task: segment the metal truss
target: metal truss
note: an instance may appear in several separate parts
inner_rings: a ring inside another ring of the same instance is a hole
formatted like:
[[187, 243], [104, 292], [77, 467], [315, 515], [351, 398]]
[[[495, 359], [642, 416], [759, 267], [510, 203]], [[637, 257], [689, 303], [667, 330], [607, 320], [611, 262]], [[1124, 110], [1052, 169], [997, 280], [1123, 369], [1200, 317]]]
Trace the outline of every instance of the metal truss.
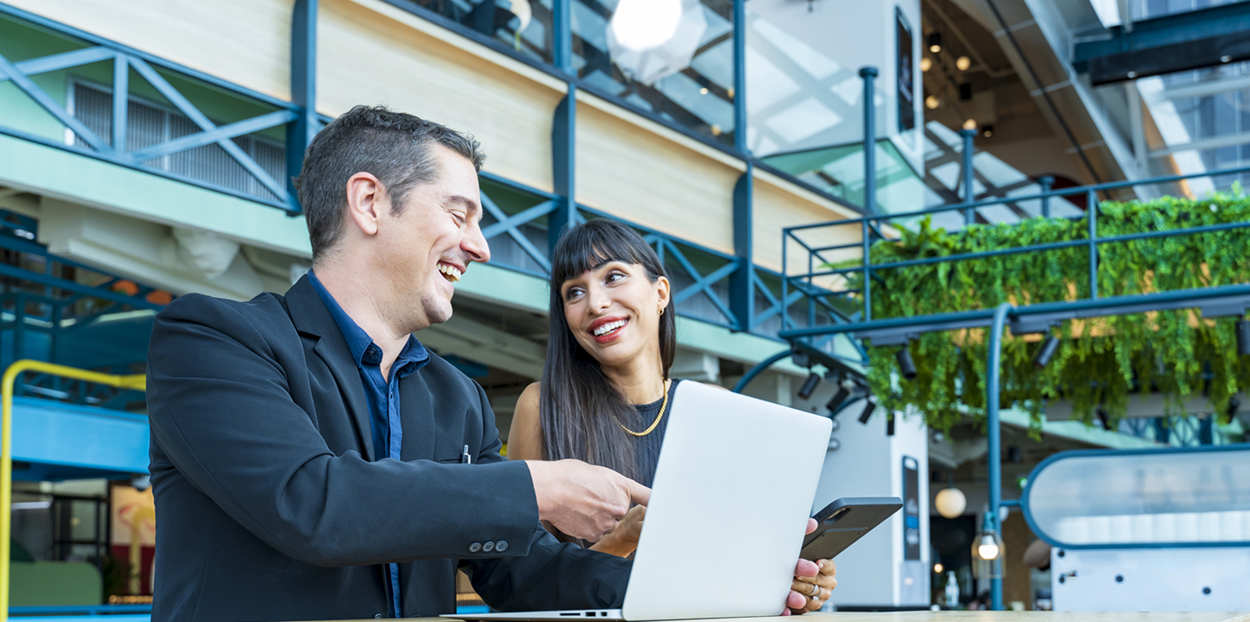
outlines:
[[[297, 213], [301, 210], [287, 183], [278, 181], [231, 139], [278, 126], [290, 126], [298, 120], [308, 133], [307, 108], [259, 93], [1, 3], [0, 13], [75, 38], [85, 47], [77, 50], [16, 62], [0, 55], [0, 83], [10, 81], [86, 145], [81, 147], [30, 133], [0, 120], [1, 133], [202, 187]], [[32, 80], [31, 76], [107, 61], [113, 62], [111, 136], [99, 136]], [[127, 149], [129, 89], [130, 74], [132, 70], [164, 97], [200, 130], [196, 133], [134, 150]], [[273, 196], [258, 195], [143, 165], [152, 159], [216, 144], [252, 178]], [[272, 111], [220, 126], [212, 121], [162, 74], [170, 74], [219, 89]], [[297, 148], [302, 158], [302, 147], [297, 143], [287, 149]], [[298, 129], [288, 127], [288, 134]]]

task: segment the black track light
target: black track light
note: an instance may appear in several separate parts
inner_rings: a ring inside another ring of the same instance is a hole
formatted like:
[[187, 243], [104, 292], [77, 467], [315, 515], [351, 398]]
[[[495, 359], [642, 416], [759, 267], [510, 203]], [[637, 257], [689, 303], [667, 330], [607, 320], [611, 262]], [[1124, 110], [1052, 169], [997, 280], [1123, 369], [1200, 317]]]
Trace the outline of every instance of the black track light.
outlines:
[[865, 400], [865, 406], [861, 414], [858, 419], [859, 423], [866, 425], [874, 411], [876, 406], [874, 399], [870, 397]]
[[1048, 334], [1033, 361], [1035, 366], [1039, 369], [1045, 368], [1051, 360], [1057, 351], [1060, 342], [1058, 337], [1052, 334]]
[[934, 32], [928, 36], [929, 51], [934, 54], [940, 53], [942, 46], [942, 38], [940, 33]]
[[1105, 431], [1111, 431], [1111, 428], [1109, 420], [1109, 416], [1106, 410], [1099, 406], [1096, 410], [1096, 416]]
[[1250, 356], [1250, 320], [1241, 319], [1237, 321], [1235, 327], [1237, 347], [1237, 353], [1241, 356]]
[[896, 357], [900, 370], [901, 375], [908, 380], [914, 379], [917, 375], [917, 371], [909, 351], [909, 349], [906, 345], [896, 352]]
[[973, 88], [971, 83], [965, 82], [958, 85], [959, 99], [962, 101], [969, 101], [973, 99]]
[[850, 395], [852, 393], [844, 384], [832, 397], [826, 405], [831, 417], [835, 416], [840, 412], [840, 408]]
[[798, 396], [804, 400], [809, 399], [821, 381], [821, 375], [814, 372], [811, 372], [798, 391]]
[[895, 436], [895, 418], [892, 414], [887, 414], [886, 436]]

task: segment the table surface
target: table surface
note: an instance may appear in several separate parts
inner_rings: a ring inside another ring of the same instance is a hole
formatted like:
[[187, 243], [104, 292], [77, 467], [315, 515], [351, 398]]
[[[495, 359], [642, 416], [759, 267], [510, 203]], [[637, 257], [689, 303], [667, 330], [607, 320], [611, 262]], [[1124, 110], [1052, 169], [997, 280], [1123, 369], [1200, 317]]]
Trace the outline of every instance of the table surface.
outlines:
[[[1250, 613], [1220, 612], [1061, 612], [961, 611], [914, 611], [910, 612], [883, 612], [871, 613], [849, 612], [807, 614], [800, 619], [776, 617], [754, 618], [733, 618], [732, 622], [753, 622], [786, 620], [790, 621], [823, 619], [827, 622], [1056, 622], [1250, 622]], [[424, 618], [421, 622], [452, 622], [447, 618]], [[725, 622], [730, 619], [720, 618], [713, 621], [693, 620], [683, 622]]]

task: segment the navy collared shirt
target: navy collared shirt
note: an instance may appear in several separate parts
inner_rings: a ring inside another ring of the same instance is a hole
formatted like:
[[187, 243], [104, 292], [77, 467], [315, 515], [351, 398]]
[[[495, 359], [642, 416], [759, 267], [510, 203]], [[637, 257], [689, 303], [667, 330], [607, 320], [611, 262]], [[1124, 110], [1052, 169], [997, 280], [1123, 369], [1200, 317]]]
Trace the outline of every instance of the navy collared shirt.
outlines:
[[[313, 272], [309, 270], [308, 275], [310, 283], [326, 305], [345, 339], [361, 377], [367, 400], [375, 459], [401, 459], [402, 435], [399, 384], [396, 380], [414, 373], [429, 361], [429, 353], [412, 334], [390, 369], [390, 378], [384, 378], [381, 371], [382, 350], [370, 337], [342, 308], [320, 282]], [[388, 593], [392, 617], [401, 617], [398, 563], [392, 563], [386, 567]]]

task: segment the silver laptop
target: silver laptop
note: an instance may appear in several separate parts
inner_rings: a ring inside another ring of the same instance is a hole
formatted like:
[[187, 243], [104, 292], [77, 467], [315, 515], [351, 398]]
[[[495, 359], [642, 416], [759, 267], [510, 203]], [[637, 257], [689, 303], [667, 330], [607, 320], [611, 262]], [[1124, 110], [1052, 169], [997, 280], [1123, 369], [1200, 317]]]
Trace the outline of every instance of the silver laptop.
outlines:
[[[622, 609], [447, 615], [460, 619], [553, 620], [588, 618], [640, 621], [702, 618], [775, 616], [783, 612], [832, 429], [829, 419], [694, 382], [682, 382], [676, 390], [654, 481], [652, 494]], [[719, 570], [693, 583], [689, 569], [692, 565]]]

